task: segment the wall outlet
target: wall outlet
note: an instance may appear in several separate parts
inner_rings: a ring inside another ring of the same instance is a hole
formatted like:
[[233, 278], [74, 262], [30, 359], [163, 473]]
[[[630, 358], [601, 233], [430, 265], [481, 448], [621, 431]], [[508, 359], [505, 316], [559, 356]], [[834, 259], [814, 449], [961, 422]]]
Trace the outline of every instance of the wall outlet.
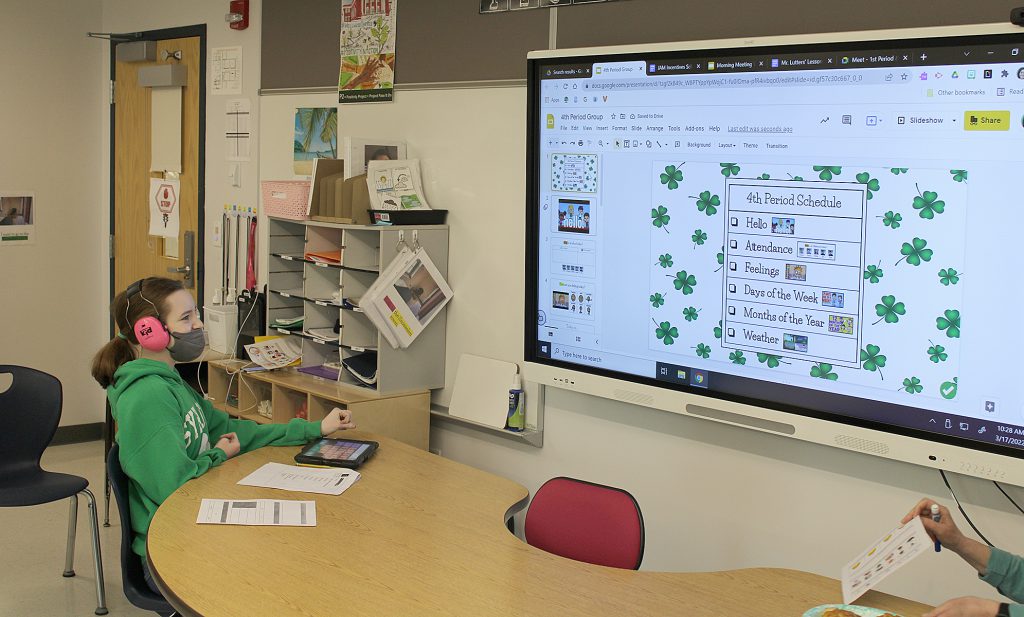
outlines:
[[221, 227], [219, 224], [214, 227], [212, 242], [214, 247], [221, 247]]
[[441, 456], [441, 452], [439, 448], [428, 448], [429, 452], [436, 455]]

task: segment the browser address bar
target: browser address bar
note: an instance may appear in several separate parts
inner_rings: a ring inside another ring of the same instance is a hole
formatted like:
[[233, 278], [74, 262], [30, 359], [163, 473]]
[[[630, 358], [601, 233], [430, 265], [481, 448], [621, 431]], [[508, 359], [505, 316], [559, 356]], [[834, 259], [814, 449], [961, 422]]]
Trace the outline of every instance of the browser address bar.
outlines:
[[833, 72], [819, 75], [778, 74], [746, 76], [742, 75], [681, 77], [644, 79], [610, 80], [606, 81], [600, 80], [588, 82], [587, 88], [592, 90], [613, 91], [695, 89], [730, 87], [745, 88], [756, 87], [804, 86], [869, 85], [901, 82], [912, 83], [908, 80], [902, 79], [902, 74], [894, 72], [889, 73], [873, 72], [867, 74], [842, 72]]

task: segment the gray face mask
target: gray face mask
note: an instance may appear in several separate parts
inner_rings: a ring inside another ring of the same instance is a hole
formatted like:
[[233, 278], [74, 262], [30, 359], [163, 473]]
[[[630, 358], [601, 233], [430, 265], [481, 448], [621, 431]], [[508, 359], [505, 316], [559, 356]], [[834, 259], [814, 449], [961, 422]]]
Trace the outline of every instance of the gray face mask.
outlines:
[[172, 359], [176, 362], [190, 362], [195, 360], [202, 355], [205, 345], [205, 330], [201, 328], [194, 329], [187, 333], [170, 333], [175, 343], [168, 350]]

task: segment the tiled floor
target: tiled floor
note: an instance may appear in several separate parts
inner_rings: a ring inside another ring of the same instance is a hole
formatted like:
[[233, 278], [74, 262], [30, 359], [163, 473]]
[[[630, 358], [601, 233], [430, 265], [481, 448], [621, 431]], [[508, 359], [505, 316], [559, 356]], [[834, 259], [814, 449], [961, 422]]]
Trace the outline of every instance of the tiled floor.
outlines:
[[[53, 617], [93, 615], [96, 608], [95, 575], [93, 563], [89, 513], [86, 499], [79, 498], [77, 539], [74, 565], [77, 576], [70, 578], [62, 577], [66, 549], [69, 502], [65, 501], [24, 508], [0, 508], [0, 598], [0, 617]], [[107, 604], [111, 616], [155, 615], [131, 606], [122, 593], [120, 571], [120, 523], [115, 502], [111, 499], [110, 528], [103, 528], [103, 490], [104, 470], [102, 441], [49, 447], [44, 454], [41, 464], [45, 470], [70, 473], [86, 477], [97, 500]]]

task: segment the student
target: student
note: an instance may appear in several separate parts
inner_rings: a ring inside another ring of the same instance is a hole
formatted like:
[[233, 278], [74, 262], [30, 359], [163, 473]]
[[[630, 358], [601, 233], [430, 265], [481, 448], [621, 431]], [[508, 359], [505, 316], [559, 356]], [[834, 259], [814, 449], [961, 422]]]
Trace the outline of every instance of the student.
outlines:
[[117, 429], [116, 439], [120, 448], [119, 460], [129, 480], [129, 504], [134, 537], [131, 549], [142, 561], [146, 582], [158, 594], [146, 562], [146, 539], [149, 525], [159, 505], [182, 485], [232, 457], [266, 445], [296, 445], [354, 426], [348, 410], [333, 409], [320, 423], [293, 418], [288, 424], [258, 424], [252, 421], [232, 419], [186, 385], [174, 367], [175, 363], [197, 360], [205, 347], [204, 332], [193, 298], [179, 281], [163, 278], [147, 278], [137, 282], [115, 298], [111, 308], [118, 334], [95, 355], [91, 375], [105, 388]]
[[[1024, 601], [1024, 559], [966, 537], [956, 526], [948, 509], [939, 505], [939, 521], [933, 520], [931, 508], [936, 502], [923, 498], [902, 520], [902, 525], [910, 522], [915, 516], [919, 516], [927, 532], [933, 541], [938, 540], [943, 547], [957, 554], [976, 570], [981, 580], [995, 587], [1002, 594], [1019, 603]], [[1024, 617], [1024, 604], [1002, 604], [997, 601], [974, 597], [961, 597], [946, 602], [923, 617]]]

